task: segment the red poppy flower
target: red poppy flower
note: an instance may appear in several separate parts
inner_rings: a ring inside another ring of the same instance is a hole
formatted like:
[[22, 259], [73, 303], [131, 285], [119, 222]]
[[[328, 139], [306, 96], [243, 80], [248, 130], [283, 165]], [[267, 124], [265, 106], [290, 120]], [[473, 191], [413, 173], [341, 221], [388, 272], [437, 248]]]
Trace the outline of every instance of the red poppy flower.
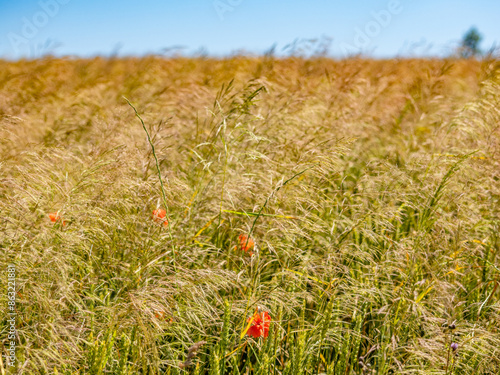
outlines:
[[248, 330], [247, 334], [255, 338], [259, 337], [264, 336], [264, 338], [268, 337], [270, 324], [271, 323], [271, 319], [270, 315], [266, 312], [258, 313], [260, 312], [256, 311], [253, 316], [248, 319], [248, 322], [252, 324]]
[[243, 251], [251, 256], [253, 253], [251, 250], [253, 249], [255, 244], [253, 239], [244, 234], [242, 234], [238, 236], [239, 242], [239, 247], [241, 251]]
[[58, 221], [62, 221], [63, 226], [64, 226], [68, 223], [67, 222], [63, 220], [62, 216], [57, 212], [53, 213], [49, 213], [48, 215], [50, 220], [54, 223]]
[[168, 322], [168, 323], [172, 323], [173, 322], [173, 318], [167, 316], [167, 314], [162, 310], [156, 310], [154, 313], [155, 318], [159, 319], [157, 320], [162, 320]]
[[168, 221], [166, 219], [166, 210], [162, 209], [155, 209], [157, 210], [153, 210], [153, 212], [152, 217], [154, 221], [158, 223], [162, 223], [163, 221], [163, 225], [166, 226], [168, 225]]

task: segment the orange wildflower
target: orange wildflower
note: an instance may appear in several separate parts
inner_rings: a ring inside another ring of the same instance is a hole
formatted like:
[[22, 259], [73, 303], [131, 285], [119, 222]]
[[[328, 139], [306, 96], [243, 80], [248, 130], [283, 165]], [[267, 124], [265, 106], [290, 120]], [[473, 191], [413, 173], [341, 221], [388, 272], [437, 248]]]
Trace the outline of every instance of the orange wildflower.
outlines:
[[49, 213], [48, 215], [50, 220], [54, 223], [58, 221], [61, 221], [64, 227], [67, 223], [67, 222], [63, 220], [62, 216], [57, 212], [53, 213]]
[[168, 221], [166, 219], [166, 210], [162, 209], [155, 209], [157, 210], [153, 210], [152, 218], [154, 221], [158, 223], [162, 223], [163, 221], [163, 225], [166, 226], [168, 225]]
[[173, 319], [168, 317], [165, 312], [166, 311], [160, 310], [156, 310], [154, 314], [156, 319], [167, 321], [167, 322], [172, 323], [173, 321]]
[[242, 234], [238, 236], [239, 242], [239, 247], [241, 251], [243, 251], [251, 256], [254, 253], [250, 250], [254, 249], [255, 244], [253, 239], [244, 234]]
[[248, 323], [253, 323], [250, 327], [247, 332], [247, 334], [255, 338], [263, 336], [264, 338], [268, 337], [271, 320], [270, 315], [266, 312], [259, 313], [257, 309], [253, 316], [248, 319]]

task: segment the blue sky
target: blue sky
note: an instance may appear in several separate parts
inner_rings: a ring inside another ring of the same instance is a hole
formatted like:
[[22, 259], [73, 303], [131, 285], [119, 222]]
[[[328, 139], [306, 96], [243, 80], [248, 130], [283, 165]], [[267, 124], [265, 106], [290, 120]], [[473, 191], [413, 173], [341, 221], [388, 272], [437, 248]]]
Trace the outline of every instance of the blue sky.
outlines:
[[376, 57], [444, 55], [450, 53], [461, 37], [472, 26], [476, 26], [484, 37], [482, 48], [489, 48], [496, 43], [500, 44], [500, 1], [496, 0], [360, 0], [356, 1], [338, 0], [159, 0], [110, 0], [106, 1], [88, 0], [0, 0], [0, 57], [12, 59], [23, 57], [39, 57], [48, 52], [58, 55], [72, 55], [85, 56], [118, 54], [125, 55], [163, 54], [169, 48], [179, 46], [184, 54], [201, 53], [201, 48], [210, 55], [227, 55], [239, 50], [260, 54], [276, 44], [276, 53], [287, 53], [291, 47], [283, 51], [284, 47], [297, 40], [296, 46], [304, 51], [321, 50], [320, 44], [331, 38], [329, 46], [330, 55], [340, 57], [359, 52]]

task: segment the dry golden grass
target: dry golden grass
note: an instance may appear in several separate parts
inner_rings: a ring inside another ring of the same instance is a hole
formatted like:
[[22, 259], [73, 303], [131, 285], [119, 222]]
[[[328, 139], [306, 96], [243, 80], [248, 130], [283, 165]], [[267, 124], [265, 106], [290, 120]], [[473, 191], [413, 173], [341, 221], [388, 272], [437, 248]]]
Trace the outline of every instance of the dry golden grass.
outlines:
[[[496, 60], [348, 60], [234, 57], [226, 59], [184, 58], [170, 59], [144, 58], [0, 62], [0, 190], [2, 271], [15, 264], [17, 289], [17, 357], [15, 374], [114, 374], [500, 374], [500, 293], [499, 186], [500, 63]], [[248, 320], [257, 307], [272, 316], [268, 339], [244, 335]], [[168, 226], [152, 218], [153, 209], [167, 208]], [[251, 235], [253, 256], [239, 240], [240, 234]], [[0, 327], [6, 355], [8, 324], [6, 318]], [[154, 146], [154, 153], [138, 117], [126, 99], [137, 109]], [[0, 296], [2, 310], [7, 306], [7, 292]], [[57, 213], [62, 219], [52, 223], [48, 213]], [[1, 371], [11, 371], [4, 356]], [[7, 277], [1, 277], [2, 290], [7, 290]]]

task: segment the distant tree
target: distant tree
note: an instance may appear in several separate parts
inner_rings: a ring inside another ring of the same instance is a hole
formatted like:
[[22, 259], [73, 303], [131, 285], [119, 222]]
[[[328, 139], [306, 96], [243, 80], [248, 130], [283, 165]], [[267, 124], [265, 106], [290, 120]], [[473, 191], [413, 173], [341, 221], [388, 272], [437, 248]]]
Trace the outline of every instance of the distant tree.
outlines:
[[465, 33], [462, 39], [459, 50], [460, 56], [464, 58], [468, 58], [482, 54], [479, 46], [481, 42], [483, 37], [475, 27], [472, 27]]

